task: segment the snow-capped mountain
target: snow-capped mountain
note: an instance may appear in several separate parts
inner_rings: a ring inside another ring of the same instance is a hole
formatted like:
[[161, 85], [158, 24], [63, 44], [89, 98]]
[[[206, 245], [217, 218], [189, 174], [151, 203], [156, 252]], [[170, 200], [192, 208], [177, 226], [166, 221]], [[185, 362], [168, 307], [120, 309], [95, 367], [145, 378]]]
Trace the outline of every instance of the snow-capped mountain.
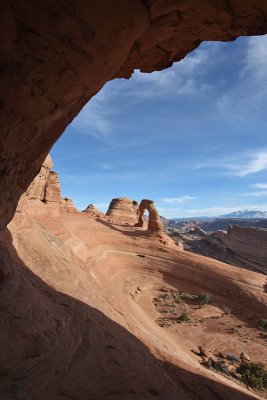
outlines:
[[248, 210], [238, 210], [238, 211], [228, 214], [219, 216], [218, 218], [235, 218], [248, 219], [255, 218], [253, 219], [260, 218], [267, 218], [267, 211]]

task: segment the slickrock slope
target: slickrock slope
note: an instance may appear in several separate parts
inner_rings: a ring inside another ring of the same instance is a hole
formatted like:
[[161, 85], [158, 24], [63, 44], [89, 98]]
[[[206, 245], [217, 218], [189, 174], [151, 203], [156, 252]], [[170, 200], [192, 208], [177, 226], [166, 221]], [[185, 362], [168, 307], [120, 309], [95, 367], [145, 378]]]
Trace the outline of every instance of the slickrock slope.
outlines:
[[214, 40], [227, 41], [241, 36], [267, 34], [267, 0], [142, 0], [92, 1], [88, 2], [80, 0], [64, 2], [57, 0], [52, 2], [29, 0], [12, 2], [4, 0], [1, 2], [0, 25], [4, 33], [1, 37], [1, 113], [0, 152], [1, 174], [0, 209], [0, 228], [5, 227], [14, 214], [19, 199], [39, 170], [52, 145], [82, 108], [103, 86], [106, 82], [115, 78], [129, 78], [135, 69], [147, 72], [164, 69], [182, 58], [205, 40]]
[[[30, 206], [17, 212], [7, 231], [2, 231], [0, 237], [1, 289], [0, 293], [1, 327], [0, 366], [0, 399], [58, 400], [67, 398], [80, 400], [133, 399], [208, 400], [221, 399], [245, 400], [258, 397], [228, 376], [206, 368], [197, 354], [197, 346], [202, 346], [213, 357], [217, 350], [239, 356], [241, 352], [248, 354], [252, 360], [266, 363], [266, 339], [259, 333], [258, 322], [267, 315], [267, 293], [263, 291], [266, 283], [263, 275], [237, 268], [163, 244], [149, 236], [143, 228], [109, 222], [105, 219], [89, 217], [84, 213], [69, 213], [61, 206], [55, 207], [55, 203], [32, 199]], [[208, 293], [212, 299], [212, 303], [201, 308], [186, 301], [170, 304], [170, 289], [183, 296], [196, 296], [200, 293]], [[179, 313], [185, 311], [190, 314], [190, 322], [176, 323]], [[165, 316], [170, 323], [158, 322]], [[158, 299], [164, 295], [164, 303]]]
[[125, 197], [122, 197], [118, 198], [112, 199], [107, 212], [106, 215], [112, 218], [113, 219], [117, 219], [124, 222], [131, 223], [135, 223], [137, 222], [138, 214], [137, 216], [138, 209], [138, 205], [137, 201], [129, 199]]

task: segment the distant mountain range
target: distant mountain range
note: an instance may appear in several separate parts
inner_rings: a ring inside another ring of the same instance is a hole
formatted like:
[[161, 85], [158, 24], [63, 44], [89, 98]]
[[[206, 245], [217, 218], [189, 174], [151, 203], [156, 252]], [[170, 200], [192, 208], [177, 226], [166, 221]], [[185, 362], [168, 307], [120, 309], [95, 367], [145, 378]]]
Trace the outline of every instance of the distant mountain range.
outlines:
[[216, 219], [267, 219], [267, 211], [249, 210], [238, 210], [238, 211], [228, 214], [212, 217], [203, 216], [195, 217], [174, 218], [170, 219], [175, 222], [194, 221], [212, 221]]
[[217, 217], [220, 218], [233, 218], [252, 219], [250, 218], [256, 219], [263, 218], [267, 218], [267, 211], [248, 210], [238, 210], [238, 211], [228, 214]]

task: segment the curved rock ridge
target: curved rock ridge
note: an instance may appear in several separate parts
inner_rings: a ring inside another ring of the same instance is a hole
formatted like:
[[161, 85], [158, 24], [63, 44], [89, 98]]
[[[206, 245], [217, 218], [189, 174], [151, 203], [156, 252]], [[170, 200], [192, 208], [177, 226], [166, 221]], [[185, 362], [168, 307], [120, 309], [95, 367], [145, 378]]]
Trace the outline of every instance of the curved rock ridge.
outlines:
[[122, 220], [129, 223], [135, 223], [137, 222], [138, 214], [138, 202], [134, 200], [132, 200], [126, 197], [122, 197], [118, 198], [113, 198], [106, 213], [106, 215], [112, 218]]
[[1, 108], [0, 157], [1, 168], [0, 217], [0, 227], [4, 227], [12, 219], [19, 199], [38, 172], [51, 147], [82, 108], [103, 86], [106, 82], [115, 78], [130, 77], [135, 68], [145, 72], [150, 72], [171, 66], [174, 61], [178, 61], [206, 40], [229, 41], [241, 36], [267, 34], [267, 0], [124, 0], [96, 2], [92, 1], [62, 2], [58, 0], [49, 3], [26, 0], [13, 3], [5, 0], [1, 6], [0, 21], [4, 34], [1, 38], [1, 91], [0, 104]]
[[163, 232], [163, 225], [159, 214], [154, 204], [154, 201], [152, 200], [147, 199], [143, 199], [140, 204], [138, 210], [139, 219], [138, 220], [137, 226], [142, 227], [144, 226], [144, 214], [146, 210], [149, 212], [148, 223], [148, 231], [155, 232]]
[[105, 217], [105, 214], [103, 213], [94, 206], [94, 204], [89, 204], [85, 210], [83, 210], [83, 213], [87, 213], [85, 214], [95, 217]]

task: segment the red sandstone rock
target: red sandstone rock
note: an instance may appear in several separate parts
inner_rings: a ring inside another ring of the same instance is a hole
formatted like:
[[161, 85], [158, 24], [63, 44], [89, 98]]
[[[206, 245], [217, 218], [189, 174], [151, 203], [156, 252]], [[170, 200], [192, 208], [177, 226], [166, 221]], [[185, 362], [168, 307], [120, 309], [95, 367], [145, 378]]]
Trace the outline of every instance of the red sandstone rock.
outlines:
[[105, 217], [105, 214], [98, 210], [93, 204], [89, 204], [85, 210], [83, 210], [83, 212], [90, 216], [97, 217], [101, 217], [101, 218]]
[[139, 217], [137, 225], [138, 226], [142, 227], [144, 225], [144, 221], [143, 216], [146, 209], [149, 213], [148, 227], [148, 231], [155, 232], [163, 232], [163, 225], [159, 214], [154, 204], [154, 201], [146, 199], [143, 199], [140, 204], [138, 210]]
[[136, 223], [137, 219], [138, 203], [134, 200], [129, 199], [125, 197], [120, 197], [122, 198], [118, 198], [112, 199], [107, 212], [106, 215], [114, 219], [118, 219], [131, 223]]
[[60, 203], [61, 201], [61, 193], [58, 175], [56, 171], [50, 171], [49, 175], [48, 176], [45, 189], [44, 200], [46, 202], [51, 202]]
[[61, 199], [60, 204], [64, 207], [65, 211], [72, 213], [73, 212], [79, 212], [74, 203], [73, 204], [73, 200], [69, 198], [63, 198], [65, 199]]

